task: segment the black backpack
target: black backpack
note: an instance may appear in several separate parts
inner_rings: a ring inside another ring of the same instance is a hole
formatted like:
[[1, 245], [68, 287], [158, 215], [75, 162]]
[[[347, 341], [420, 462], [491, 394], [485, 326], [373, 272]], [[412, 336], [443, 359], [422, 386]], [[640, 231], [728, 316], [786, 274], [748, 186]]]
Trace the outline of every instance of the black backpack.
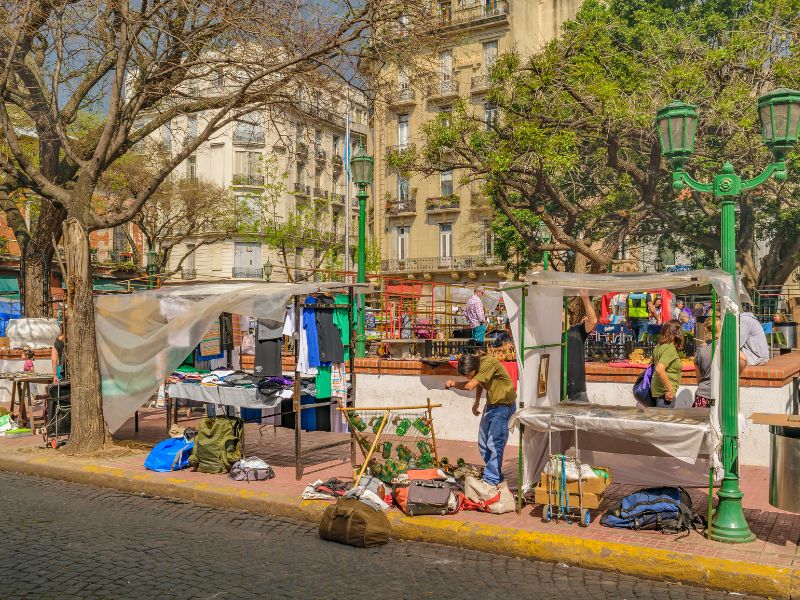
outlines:
[[601, 524], [608, 527], [621, 528], [636, 530], [656, 530], [666, 534], [675, 534], [692, 529], [703, 530], [706, 526], [705, 519], [693, 512], [691, 497], [682, 487], [658, 487], [642, 489], [630, 494], [608, 509], [601, 519]]

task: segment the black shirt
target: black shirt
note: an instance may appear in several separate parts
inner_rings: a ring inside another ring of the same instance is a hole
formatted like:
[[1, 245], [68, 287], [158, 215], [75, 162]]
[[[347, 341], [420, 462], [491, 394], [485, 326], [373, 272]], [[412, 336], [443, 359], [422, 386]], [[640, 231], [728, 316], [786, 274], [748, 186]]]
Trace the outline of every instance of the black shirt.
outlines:
[[316, 310], [316, 321], [319, 344], [319, 353], [321, 362], [341, 363], [344, 362], [344, 350], [340, 332], [333, 322], [333, 308], [323, 308], [327, 304], [334, 304], [334, 300], [327, 297], [320, 297], [317, 302], [318, 307]]
[[63, 365], [64, 340], [59, 337], [54, 341], [53, 345], [56, 350], [58, 359], [58, 364]]
[[569, 328], [567, 336], [567, 397], [582, 392], [586, 392], [585, 349], [585, 342], [588, 336], [583, 322]]

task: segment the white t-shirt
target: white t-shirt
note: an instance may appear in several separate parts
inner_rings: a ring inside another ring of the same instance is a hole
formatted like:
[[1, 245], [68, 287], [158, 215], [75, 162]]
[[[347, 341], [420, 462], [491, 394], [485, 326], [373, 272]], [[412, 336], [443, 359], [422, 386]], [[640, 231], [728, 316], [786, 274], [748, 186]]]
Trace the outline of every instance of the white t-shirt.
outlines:
[[752, 312], [742, 312], [740, 319], [740, 348], [746, 358], [748, 365], [752, 366], [764, 364], [769, 360], [769, 346], [767, 342], [766, 335], [761, 324]]

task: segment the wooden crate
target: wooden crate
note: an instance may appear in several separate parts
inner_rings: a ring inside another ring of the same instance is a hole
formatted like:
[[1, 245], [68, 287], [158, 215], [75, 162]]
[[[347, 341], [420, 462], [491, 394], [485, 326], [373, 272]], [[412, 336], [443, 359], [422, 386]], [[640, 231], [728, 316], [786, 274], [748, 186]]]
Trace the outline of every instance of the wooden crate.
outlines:
[[[604, 478], [600, 477], [584, 480], [582, 487], [584, 494], [588, 493], [602, 494], [611, 483], [611, 470], [605, 467], [596, 467], [596, 469], [602, 469], [608, 473], [608, 477]], [[577, 481], [567, 484], [567, 489], [570, 494], [577, 494], [579, 490], [579, 485]], [[539, 486], [548, 489], [548, 477], [543, 471], [540, 476], [540, 481]]]

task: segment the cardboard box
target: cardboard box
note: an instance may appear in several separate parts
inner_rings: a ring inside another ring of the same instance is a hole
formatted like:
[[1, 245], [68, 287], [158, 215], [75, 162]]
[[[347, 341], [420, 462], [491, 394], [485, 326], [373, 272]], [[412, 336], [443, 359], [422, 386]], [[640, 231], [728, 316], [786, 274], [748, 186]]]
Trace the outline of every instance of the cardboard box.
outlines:
[[[600, 477], [587, 479], [583, 481], [582, 487], [584, 494], [588, 493], [602, 494], [611, 483], [611, 474], [610, 469], [603, 467], [595, 467], [595, 469], [602, 469], [608, 473], [608, 477], [604, 478]], [[570, 494], [577, 494], [579, 490], [579, 483], [576, 481], [567, 484], [567, 489]], [[543, 472], [541, 473], [539, 486], [547, 489], [549, 484], [547, 475]]]
[[[545, 505], [552, 501], [554, 505], [558, 505], [558, 497], [556, 493], [549, 495], [547, 489], [541, 486], [534, 487], [534, 497], [535, 503]], [[595, 509], [599, 508], [602, 498], [602, 493], [599, 494], [583, 491], [583, 508], [588, 509]], [[577, 509], [580, 505], [579, 497], [577, 493], [573, 494], [569, 493], [569, 507]]]

